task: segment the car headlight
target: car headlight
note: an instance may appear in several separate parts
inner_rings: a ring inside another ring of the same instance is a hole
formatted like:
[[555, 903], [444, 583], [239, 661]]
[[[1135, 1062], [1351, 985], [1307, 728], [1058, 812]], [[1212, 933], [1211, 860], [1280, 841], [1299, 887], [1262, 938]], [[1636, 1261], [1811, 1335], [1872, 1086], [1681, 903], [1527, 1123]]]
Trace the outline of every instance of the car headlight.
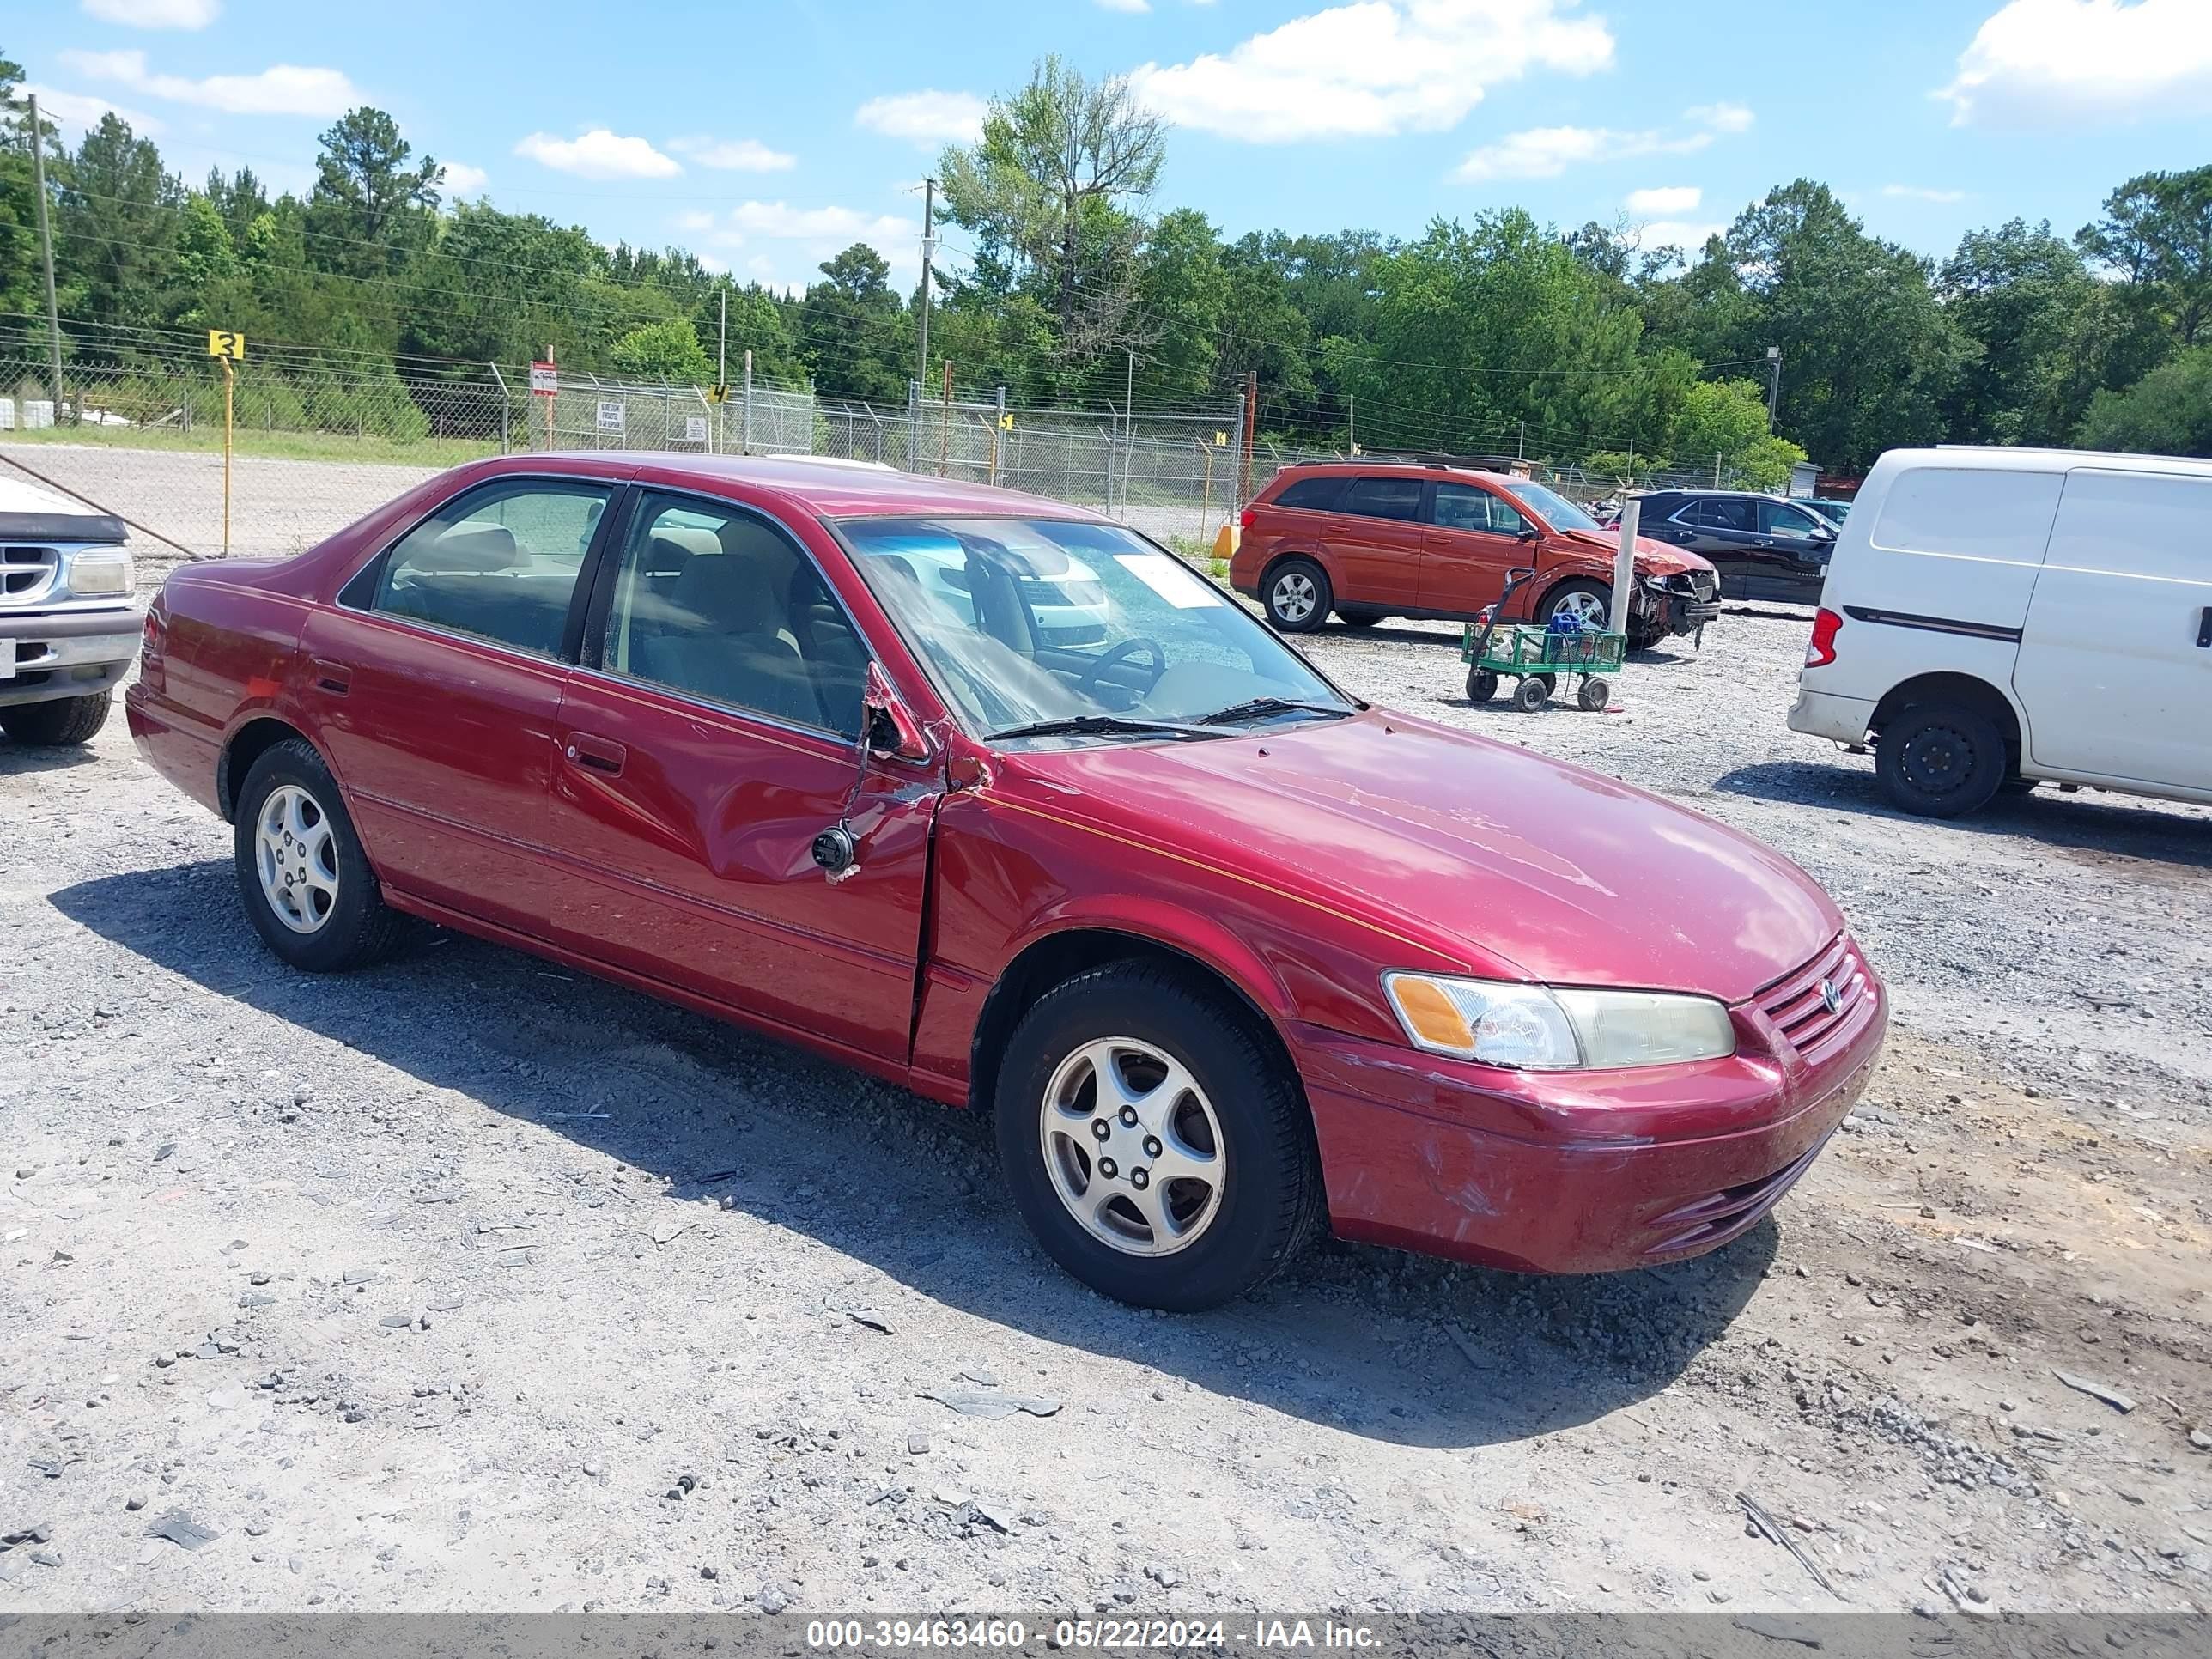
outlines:
[[132, 565], [129, 553], [118, 550], [76, 554], [70, 560], [68, 572], [68, 591], [80, 597], [125, 596], [131, 592], [133, 579]]
[[1408, 973], [1386, 975], [1383, 987], [1409, 1041], [1425, 1051], [1500, 1066], [1523, 1069], [1611, 1069], [1724, 1057], [1735, 1051], [1735, 1030], [1723, 1004], [1692, 994], [1569, 989]]

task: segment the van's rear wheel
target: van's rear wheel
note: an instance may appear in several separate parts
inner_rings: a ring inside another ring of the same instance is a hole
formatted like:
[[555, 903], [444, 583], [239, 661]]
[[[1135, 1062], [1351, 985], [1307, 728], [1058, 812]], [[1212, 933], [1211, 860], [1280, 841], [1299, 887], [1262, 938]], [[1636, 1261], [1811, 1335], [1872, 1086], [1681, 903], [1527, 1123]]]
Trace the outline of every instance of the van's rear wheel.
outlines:
[[1303, 1246], [1320, 1211], [1320, 1177], [1305, 1108], [1294, 1077], [1251, 1028], [1249, 1015], [1209, 989], [1170, 969], [1124, 962], [1081, 974], [1042, 997], [1023, 1018], [1006, 1048], [994, 1103], [999, 1153], [1017, 1206], [1041, 1244], [1067, 1271], [1103, 1294], [1137, 1305], [1186, 1312], [1240, 1297], [1280, 1270]]
[[1883, 726], [1876, 743], [1876, 775], [1887, 799], [1899, 810], [1920, 816], [1949, 818], [1973, 813], [1987, 805], [2009, 775], [2008, 757], [2002, 732], [1988, 717], [1964, 706], [1938, 704], [1911, 707]]
[[1333, 604], [1333, 592], [1327, 574], [1318, 565], [1305, 558], [1286, 559], [1268, 574], [1265, 582], [1263, 602], [1269, 620], [1279, 631], [1301, 634], [1318, 628], [1325, 622]]

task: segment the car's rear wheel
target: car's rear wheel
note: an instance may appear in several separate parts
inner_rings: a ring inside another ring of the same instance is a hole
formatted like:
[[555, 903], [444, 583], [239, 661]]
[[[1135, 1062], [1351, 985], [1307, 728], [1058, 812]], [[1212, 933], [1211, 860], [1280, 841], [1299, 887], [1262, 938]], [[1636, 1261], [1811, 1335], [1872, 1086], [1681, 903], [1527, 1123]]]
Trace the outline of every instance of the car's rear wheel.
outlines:
[[1899, 809], [1919, 816], [1953, 818], [1974, 812], [1988, 804], [2009, 774], [2009, 759], [2002, 733], [1987, 716], [1964, 706], [1932, 704], [1912, 707], [1884, 726], [1876, 742], [1876, 775], [1886, 798]]
[[112, 704], [110, 693], [104, 691], [93, 695], [0, 708], [0, 727], [12, 741], [27, 746], [49, 747], [73, 745], [88, 742], [103, 728]]
[[1292, 558], [1275, 567], [1267, 577], [1262, 600], [1269, 620], [1280, 632], [1302, 633], [1319, 628], [1326, 619], [1333, 605], [1333, 592], [1327, 574], [1316, 563], [1303, 558]]
[[234, 866], [241, 902], [258, 933], [273, 952], [292, 965], [311, 972], [337, 971], [368, 964], [387, 954], [398, 936], [404, 919], [386, 906], [334, 781], [315, 749], [303, 739], [294, 738], [273, 745], [255, 760], [239, 793], [234, 826]]
[[1337, 612], [1340, 618], [1346, 626], [1356, 629], [1371, 628], [1384, 620], [1385, 613], [1364, 609], [1348, 609], [1339, 607]]
[[1026, 1012], [1008, 1044], [994, 1100], [999, 1151], [1016, 1205], [1041, 1245], [1066, 1270], [1103, 1294], [1136, 1305], [1190, 1312], [1243, 1295], [1281, 1269], [1304, 1243], [1321, 1210], [1321, 1184], [1308, 1115], [1295, 1078], [1253, 1028], [1250, 1016], [1198, 981], [1167, 968], [1122, 962], [1080, 975], [1045, 994]]

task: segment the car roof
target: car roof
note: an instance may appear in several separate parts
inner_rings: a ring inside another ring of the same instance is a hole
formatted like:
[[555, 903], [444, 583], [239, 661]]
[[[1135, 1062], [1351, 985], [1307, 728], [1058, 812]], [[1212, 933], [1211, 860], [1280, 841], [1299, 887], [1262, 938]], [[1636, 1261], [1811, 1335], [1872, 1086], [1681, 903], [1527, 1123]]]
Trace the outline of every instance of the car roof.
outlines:
[[586, 452], [534, 453], [512, 458], [523, 465], [515, 471], [568, 470], [603, 477], [610, 461], [634, 466], [636, 483], [714, 494], [737, 484], [772, 493], [791, 506], [826, 519], [891, 516], [1017, 516], [1106, 522], [1099, 514], [1042, 496], [965, 481], [912, 474], [869, 464], [815, 457], [718, 456], [678, 452]]
[[1447, 463], [1378, 459], [1291, 462], [1280, 468], [1272, 483], [1295, 477], [1322, 476], [1373, 477], [1407, 476], [1474, 479], [1503, 485], [1532, 482], [1510, 474]]
[[1890, 451], [1879, 459], [1910, 466], [1935, 466], [1952, 469], [2050, 471], [2055, 463], [2066, 466], [2092, 466], [2103, 470], [2212, 477], [2212, 460], [2136, 453], [2103, 452], [2053, 447], [1946, 446]]

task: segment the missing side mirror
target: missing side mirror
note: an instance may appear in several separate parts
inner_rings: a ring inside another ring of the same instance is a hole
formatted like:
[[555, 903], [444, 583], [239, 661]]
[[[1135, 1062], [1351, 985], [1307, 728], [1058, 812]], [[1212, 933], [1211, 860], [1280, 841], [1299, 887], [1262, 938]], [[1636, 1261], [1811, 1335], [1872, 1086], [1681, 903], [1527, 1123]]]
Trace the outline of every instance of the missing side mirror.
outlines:
[[863, 715], [866, 748], [871, 756], [921, 763], [931, 758], [935, 750], [921, 723], [890, 683], [878, 664], [870, 663], [863, 697]]

